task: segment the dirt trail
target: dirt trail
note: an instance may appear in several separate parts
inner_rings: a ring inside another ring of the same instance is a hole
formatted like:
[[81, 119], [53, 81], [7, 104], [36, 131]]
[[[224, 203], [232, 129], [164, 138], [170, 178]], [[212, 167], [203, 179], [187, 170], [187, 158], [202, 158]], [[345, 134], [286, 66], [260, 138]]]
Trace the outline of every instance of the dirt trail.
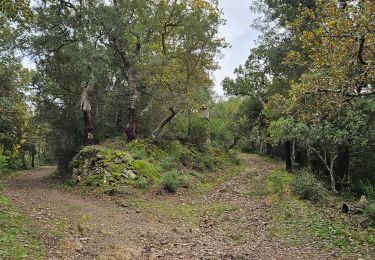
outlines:
[[314, 248], [287, 248], [266, 236], [269, 225], [269, 207], [264, 190], [264, 177], [267, 172], [279, 165], [252, 155], [243, 155], [246, 163], [246, 170], [206, 193], [184, 192], [174, 195], [155, 195], [135, 200], [131, 197], [123, 198], [119, 204], [117, 198], [101, 195], [85, 195], [80, 191], [63, 189], [54, 184], [49, 177], [56, 168], [50, 167], [24, 171], [19, 175], [4, 182], [4, 193], [26, 214], [35, 220], [35, 224], [40, 228], [46, 248], [46, 259], [327, 259], [333, 256], [319, 254]]

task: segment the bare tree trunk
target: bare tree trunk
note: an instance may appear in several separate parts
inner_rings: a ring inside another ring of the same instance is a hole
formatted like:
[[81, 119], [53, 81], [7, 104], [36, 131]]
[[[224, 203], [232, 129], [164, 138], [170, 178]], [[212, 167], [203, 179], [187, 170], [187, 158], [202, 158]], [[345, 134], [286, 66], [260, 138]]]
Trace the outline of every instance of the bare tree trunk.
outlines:
[[136, 107], [136, 103], [138, 98], [138, 94], [136, 86], [135, 73], [133, 68], [129, 61], [128, 63], [127, 61], [127, 68], [128, 82], [130, 90], [130, 100], [128, 108], [128, 120], [125, 131], [128, 141], [133, 141], [136, 137], [136, 124], [135, 119]]
[[86, 146], [93, 145], [93, 123], [92, 114], [91, 110], [89, 111], [83, 111], [84, 125], [85, 123], [84, 132], [84, 145]]
[[338, 156], [337, 154], [331, 155], [329, 161], [330, 159], [330, 164], [328, 164], [327, 159], [327, 155], [325, 151], [324, 155], [326, 155], [323, 157], [318, 150], [317, 150], [313, 148], [314, 149], [312, 149], [315, 153], [321, 160], [325, 166], [328, 171], [329, 171], [331, 183], [331, 188], [333, 193], [338, 193], [337, 189], [336, 188], [336, 182], [335, 178], [334, 171], [335, 162]]
[[[130, 91], [130, 98], [128, 108], [128, 120], [125, 129], [125, 133], [128, 141], [133, 141], [136, 137], [136, 120], [135, 122], [136, 107], [138, 96], [136, 77], [136, 75], [133, 64], [133, 61], [127, 52], [123, 49], [123, 45], [118, 37], [114, 37], [110, 39], [113, 43], [113, 47], [118, 54], [121, 60], [123, 67], [123, 73], [126, 80], [128, 84]], [[138, 55], [141, 48], [141, 44], [138, 37], [138, 42], [134, 51], [134, 55]]]
[[292, 162], [291, 157], [292, 159], [291, 145], [290, 141], [286, 141], [284, 145], [285, 145], [285, 157], [286, 171], [291, 172], [292, 172]]
[[91, 77], [88, 82], [83, 86], [82, 98], [81, 99], [81, 105], [83, 113], [84, 127], [84, 145], [86, 146], [93, 145], [93, 120], [91, 108], [91, 104], [89, 100], [89, 94], [92, 92], [93, 88], [92, 81], [91, 83], [92, 79]]
[[163, 129], [166, 125], [168, 123], [177, 115], [178, 111], [177, 109], [177, 111], [172, 108], [169, 108], [169, 109], [171, 112], [171, 114], [161, 122], [159, 126], [152, 132], [151, 137], [153, 139], [157, 138]]
[[331, 184], [331, 188], [333, 193], [338, 193], [337, 189], [336, 188], [336, 183], [334, 173], [334, 165], [335, 159], [331, 159], [331, 161], [329, 169]]
[[291, 156], [292, 164], [292, 171], [293, 171], [296, 165], [296, 142], [297, 141], [293, 140], [292, 145], [292, 152]]
[[137, 85], [135, 77], [135, 74], [133, 66], [130, 61], [123, 52], [122, 54], [121, 52], [125, 70], [126, 68], [127, 79], [130, 91], [130, 97], [128, 109], [128, 122], [126, 123], [125, 132], [128, 141], [132, 141], [136, 138], [135, 129], [136, 128], [135, 119], [136, 106], [138, 97]]

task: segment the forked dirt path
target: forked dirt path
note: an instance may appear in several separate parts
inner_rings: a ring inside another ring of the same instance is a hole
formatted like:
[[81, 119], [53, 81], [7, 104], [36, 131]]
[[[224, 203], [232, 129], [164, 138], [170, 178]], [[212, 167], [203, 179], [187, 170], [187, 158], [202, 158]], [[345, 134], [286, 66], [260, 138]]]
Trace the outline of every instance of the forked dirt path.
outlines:
[[4, 181], [4, 193], [26, 214], [35, 220], [35, 224], [41, 231], [46, 249], [46, 259], [331, 259], [335, 257], [317, 252], [313, 247], [298, 248], [286, 247], [266, 236], [270, 225], [269, 212], [270, 207], [264, 190], [265, 174], [279, 165], [254, 155], [243, 155], [246, 165], [246, 170], [207, 192], [186, 191], [172, 195], [149, 195], [135, 199], [129, 196], [121, 199], [102, 195], [84, 195], [80, 190], [60, 188], [53, 183], [49, 177], [56, 168], [50, 167], [24, 171], [16, 177]]

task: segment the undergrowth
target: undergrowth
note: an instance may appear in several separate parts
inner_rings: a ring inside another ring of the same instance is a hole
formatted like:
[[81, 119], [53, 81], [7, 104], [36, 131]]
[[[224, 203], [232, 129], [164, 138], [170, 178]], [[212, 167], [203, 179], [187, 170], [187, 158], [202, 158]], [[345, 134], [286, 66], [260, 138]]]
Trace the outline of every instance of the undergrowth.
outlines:
[[333, 249], [337, 249], [351, 257], [368, 257], [370, 258], [375, 256], [375, 228], [360, 225], [365, 221], [365, 216], [358, 215], [348, 216], [341, 213], [336, 205], [339, 205], [339, 199], [327, 193], [325, 202], [315, 203], [308, 201], [301, 200], [296, 196], [291, 193], [291, 184], [297, 180], [295, 176], [282, 170], [274, 170], [269, 175], [267, 181], [269, 196], [272, 206], [271, 213], [272, 225], [268, 232], [270, 236], [290, 246], [304, 246], [308, 244], [319, 250], [330, 251]]
[[43, 243], [39, 234], [32, 226], [32, 221], [20, 213], [9, 201], [6, 197], [0, 195], [0, 259], [43, 259], [44, 251]]
[[210, 215], [215, 218], [217, 218], [226, 212], [232, 212], [236, 210], [236, 208], [230, 205], [223, 203], [216, 202], [212, 203], [204, 204], [192, 204], [188, 203], [184, 204], [180, 204], [170, 198], [159, 200], [160, 199], [147, 200], [142, 200], [136, 199], [129, 201], [130, 206], [135, 207], [144, 211], [146, 211], [151, 214], [149, 215], [161, 217], [184, 223], [199, 223], [199, 218], [206, 215]]
[[206, 190], [213, 187], [227, 177], [235, 174], [242, 168], [242, 162], [234, 152], [226, 152], [218, 148], [211, 146], [203, 149], [191, 144], [183, 144], [179, 141], [167, 142], [155, 142], [148, 140], [136, 140], [127, 144], [119, 142], [115, 140], [111, 141], [108, 140], [101, 145], [82, 148], [73, 161], [73, 179], [78, 183], [91, 187], [95, 187], [102, 190], [106, 193], [110, 193], [133, 192], [132, 188], [162, 187], [169, 192], [175, 192], [179, 187], [188, 188], [196, 188]]

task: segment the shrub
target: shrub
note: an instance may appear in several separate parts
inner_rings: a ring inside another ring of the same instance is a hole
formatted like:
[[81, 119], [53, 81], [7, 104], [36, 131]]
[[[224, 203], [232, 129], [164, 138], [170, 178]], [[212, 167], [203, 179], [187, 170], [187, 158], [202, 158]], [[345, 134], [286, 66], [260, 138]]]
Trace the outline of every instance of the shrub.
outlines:
[[138, 188], [146, 188], [148, 185], [149, 184], [147, 179], [143, 177], [141, 177], [137, 178], [134, 182], [134, 186]]
[[318, 201], [323, 199], [326, 193], [326, 190], [321, 182], [317, 180], [315, 176], [308, 170], [301, 170], [291, 183], [291, 189], [293, 193], [301, 199], [303, 199], [313, 201]]
[[228, 154], [230, 162], [236, 165], [242, 165], [244, 163], [243, 159], [239, 158], [237, 153], [235, 152], [229, 152]]
[[6, 170], [8, 166], [8, 161], [7, 157], [3, 154], [3, 150], [4, 149], [0, 148], [0, 174], [1, 174], [6, 171]]
[[215, 163], [213, 159], [208, 156], [205, 155], [201, 157], [201, 161], [205, 168], [210, 169], [208, 170], [213, 170], [215, 166]]
[[207, 144], [207, 141], [209, 137], [209, 126], [208, 121], [202, 118], [194, 118], [192, 122], [191, 131], [191, 137], [190, 135], [191, 142], [201, 148], [205, 148]]
[[271, 193], [272, 194], [276, 195], [278, 199], [283, 199], [284, 195], [288, 194], [289, 187], [292, 180], [293, 180], [293, 176], [289, 173], [285, 171], [280, 169], [276, 169], [276, 170], [271, 171], [267, 178], [267, 185], [268, 189]]
[[369, 218], [371, 223], [374, 224], [375, 224], [375, 203], [371, 203], [365, 208], [365, 212], [368, 217]]
[[367, 183], [361, 182], [361, 186], [363, 191], [366, 196], [370, 201], [374, 201], [375, 203], [375, 186], [373, 186], [368, 180]]
[[190, 186], [190, 177], [187, 175], [181, 175], [180, 177], [179, 175], [178, 181], [180, 186], [185, 188], [189, 188]]
[[174, 192], [177, 190], [178, 184], [177, 170], [173, 170], [168, 172], [167, 172], [162, 176], [161, 180], [161, 184], [164, 189], [170, 192]]
[[162, 168], [169, 171], [177, 167], [177, 163], [175, 158], [171, 157], [167, 157], [162, 160], [161, 160], [160, 164]]

